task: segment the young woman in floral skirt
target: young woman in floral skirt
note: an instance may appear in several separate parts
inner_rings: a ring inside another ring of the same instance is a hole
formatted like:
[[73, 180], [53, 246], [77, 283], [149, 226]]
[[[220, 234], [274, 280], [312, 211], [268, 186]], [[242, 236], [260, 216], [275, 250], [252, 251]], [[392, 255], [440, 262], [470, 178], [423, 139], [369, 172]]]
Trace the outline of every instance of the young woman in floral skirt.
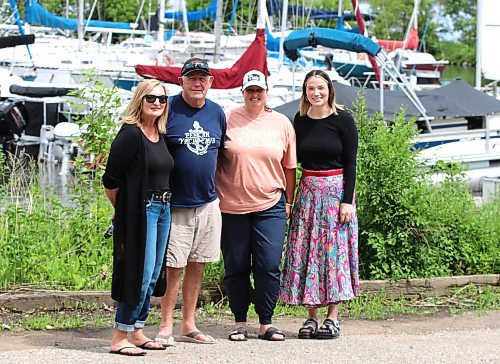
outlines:
[[[340, 335], [338, 316], [340, 302], [350, 300], [359, 295], [358, 252], [358, 229], [354, 195], [356, 172], [356, 159], [358, 139], [357, 129], [351, 115], [335, 102], [335, 91], [331, 81], [326, 73], [320, 70], [313, 70], [307, 74], [304, 81], [299, 113], [295, 116], [294, 125], [296, 136], [298, 162], [302, 164], [303, 171], [292, 213], [280, 285], [279, 298], [286, 304], [308, 306], [308, 317], [299, 331], [298, 336], [303, 339], [333, 339]], [[327, 306], [327, 315], [321, 326], [318, 325], [317, 309]]]

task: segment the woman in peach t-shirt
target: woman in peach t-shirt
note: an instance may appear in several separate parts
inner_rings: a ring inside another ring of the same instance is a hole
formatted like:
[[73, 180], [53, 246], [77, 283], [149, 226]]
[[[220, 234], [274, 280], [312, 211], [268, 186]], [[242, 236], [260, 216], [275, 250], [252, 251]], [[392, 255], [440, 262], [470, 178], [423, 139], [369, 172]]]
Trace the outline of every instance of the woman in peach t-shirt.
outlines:
[[[251, 301], [255, 302], [255, 309], [259, 317], [260, 328], [258, 338], [271, 341], [282, 341], [286, 338], [283, 333], [272, 326], [272, 318], [278, 295], [280, 272], [279, 266], [282, 254], [287, 219], [289, 215], [294, 193], [296, 160], [295, 133], [290, 121], [283, 115], [272, 110], [266, 106], [267, 92], [267, 83], [264, 74], [258, 71], [250, 71], [243, 78], [242, 94], [245, 102], [244, 106], [227, 112], [227, 132], [223, 151], [220, 155], [216, 179], [216, 189], [221, 202], [220, 206], [222, 213], [222, 231], [221, 246], [224, 259], [225, 272], [224, 281], [229, 300], [229, 304], [235, 319], [235, 329], [229, 334], [229, 341], [245, 341], [249, 337], [246, 329], [247, 313]], [[250, 275], [252, 271], [255, 287], [251, 286]]]

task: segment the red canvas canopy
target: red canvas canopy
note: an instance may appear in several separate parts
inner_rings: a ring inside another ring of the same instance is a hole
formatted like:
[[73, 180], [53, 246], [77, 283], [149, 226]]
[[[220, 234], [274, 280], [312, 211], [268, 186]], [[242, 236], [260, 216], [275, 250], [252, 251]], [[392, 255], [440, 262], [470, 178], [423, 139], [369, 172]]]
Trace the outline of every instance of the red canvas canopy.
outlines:
[[[238, 61], [230, 68], [220, 69], [211, 68], [211, 72], [214, 77], [211, 89], [228, 89], [241, 87], [244, 74], [252, 70], [259, 70], [267, 76], [269, 75], [267, 64], [265, 38], [265, 29], [257, 29], [256, 38], [249, 47], [242, 55]], [[170, 83], [179, 84], [178, 79], [181, 75], [181, 67], [159, 66], [136, 65], [135, 69], [138, 74], [144, 77], [153, 78]]]
[[386, 50], [391, 51], [398, 49], [407, 49], [417, 51], [419, 44], [418, 28], [413, 28], [410, 30], [410, 34], [405, 46], [404, 41], [388, 40], [378, 40], [376, 41], [380, 46]]

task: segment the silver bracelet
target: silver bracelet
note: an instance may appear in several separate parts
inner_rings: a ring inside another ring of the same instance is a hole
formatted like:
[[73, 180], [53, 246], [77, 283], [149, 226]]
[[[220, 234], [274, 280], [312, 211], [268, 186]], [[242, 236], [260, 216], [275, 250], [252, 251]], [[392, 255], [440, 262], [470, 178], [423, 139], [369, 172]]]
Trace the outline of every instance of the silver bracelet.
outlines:
[[286, 205], [291, 207], [292, 205], [292, 203], [285, 202], [287, 203], [285, 203]]

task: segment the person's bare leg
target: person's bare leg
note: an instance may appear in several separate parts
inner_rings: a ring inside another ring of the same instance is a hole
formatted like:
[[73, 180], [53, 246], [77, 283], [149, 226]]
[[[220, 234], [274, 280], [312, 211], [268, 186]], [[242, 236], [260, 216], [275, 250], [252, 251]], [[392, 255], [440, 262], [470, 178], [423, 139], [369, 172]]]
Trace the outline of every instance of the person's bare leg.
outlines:
[[[173, 315], [177, 300], [179, 290], [180, 280], [182, 272], [182, 268], [167, 267], [167, 288], [165, 293], [160, 302], [162, 315], [159, 328], [159, 335], [167, 336], [173, 334]], [[156, 341], [165, 345], [173, 345], [173, 339], [171, 340], [161, 338], [157, 338]]]
[[339, 311], [340, 303], [336, 303], [338, 304], [330, 304], [328, 307], [327, 318], [333, 320], [333, 321], [337, 321], [338, 319], [338, 315]]
[[111, 343], [110, 348], [111, 351], [117, 351], [124, 347], [131, 347], [120, 351], [124, 354], [137, 354], [145, 352], [139, 348], [135, 348], [135, 345], [131, 343], [128, 339], [128, 332], [114, 329]]
[[[198, 300], [201, 287], [205, 263], [188, 262], [187, 265], [184, 277], [182, 289], [182, 295], [183, 299], [182, 312], [183, 316], [180, 331], [181, 335], [186, 335], [194, 331], [199, 331], [196, 326], [195, 319], [196, 307]], [[204, 341], [214, 341], [214, 338], [208, 335], [200, 334], [194, 338]]]
[[317, 321], [318, 320], [317, 313], [317, 308], [313, 307], [308, 309], [308, 319], [313, 319]]

